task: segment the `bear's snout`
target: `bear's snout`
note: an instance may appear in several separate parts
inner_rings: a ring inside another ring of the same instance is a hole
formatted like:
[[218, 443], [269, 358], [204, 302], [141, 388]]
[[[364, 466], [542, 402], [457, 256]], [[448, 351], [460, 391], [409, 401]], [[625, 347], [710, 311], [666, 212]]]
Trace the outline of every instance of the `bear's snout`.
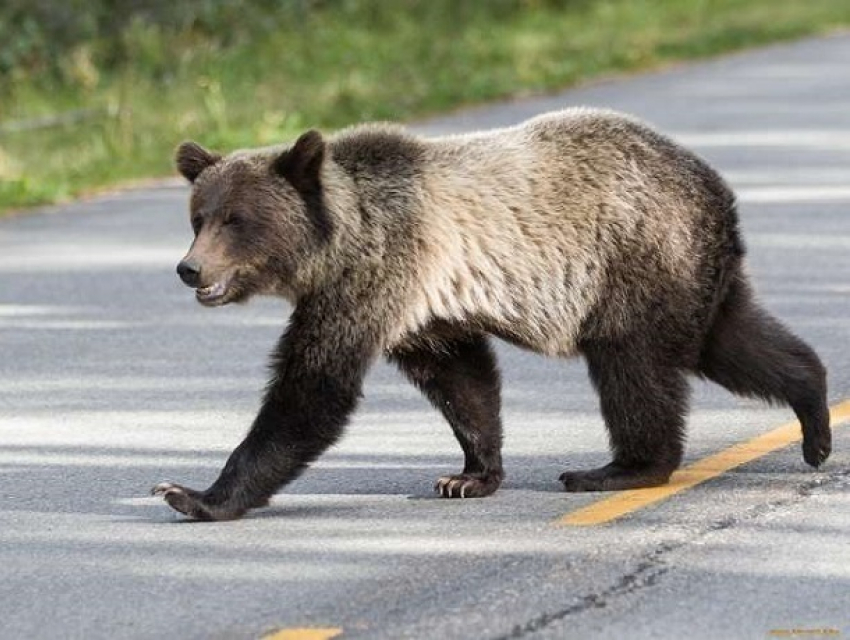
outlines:
[[185, 284], [196, 289], [200, 284], [200, 265], [193, 260], [183, 259], [177, 266], [177, 273]]

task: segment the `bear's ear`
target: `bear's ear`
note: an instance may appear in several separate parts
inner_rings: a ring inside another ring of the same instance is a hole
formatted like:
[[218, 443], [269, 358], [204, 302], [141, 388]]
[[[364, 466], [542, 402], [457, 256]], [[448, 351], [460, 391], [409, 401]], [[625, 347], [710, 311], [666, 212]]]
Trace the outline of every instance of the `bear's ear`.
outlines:
[[216, 153], [211, 152], [194, 142], [189, 141], [181, 144], [177, 149], [175, 159], [176, 165], [179, 171], [189, 182], [194, 183], [202, 171], [220, 161], [222, 156]]
[[299, 191], [303, 193], [317, 190], [320, 186], [320, 170], [325, 154], [325, 142], [320, 132], [311, 130], [300, 136], [291, 149], [283, 152], [273, 161], [272, 169], [276, 174], [285, 178]]

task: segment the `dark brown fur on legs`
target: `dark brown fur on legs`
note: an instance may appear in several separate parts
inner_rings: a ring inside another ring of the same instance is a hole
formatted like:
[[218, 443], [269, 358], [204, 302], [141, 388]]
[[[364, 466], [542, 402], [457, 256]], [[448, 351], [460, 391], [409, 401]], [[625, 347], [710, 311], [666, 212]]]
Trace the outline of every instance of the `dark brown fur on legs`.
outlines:
[[272, 358], [273, 375], [260, 410], [247, 436], [231, 455], [216, 482], [207, 491], [197, 491], [170, 483], [162, 483], [154, 487], [153, 493], [162, 496], [172, 508], [198, 520], [228, 520], [238, 518], [251, 509], [265, 505], [278, 488], [294, 479], [314, 460], [339, 438], [360, 396], [363, 378], [375, 352], [375, 335], [368, 331], [369, 321], [360, 322], [361, 332], [351, 332], [344, 328], [348, 320], [357, 317], [355, 312], [348, 316], [344, 310], [345, 296], [323, 297], [303, 301], [296, 311]]
[[659, 350], [652, 348], [639, 338], [615, 343], [591, 342], [582, 346], [587, 361], [591, 380], [599, 393], [602, 412], [607, 426], [614, 460], [606, 466], [588, 471], [567, 471], [560, 478], [568, 491], [596, 491], [629, 489], [664, 484], [682, 460], [684, 424], [688, 398], [688, 384], [682, 371], [657, 361]]
[[707, 378], [740, 395], [758, 398], [791, 406], [801, 423], [803, 435], [803, 457], [808, 464], [817, 467], [824, 462], [831, 452], [830, 418], [826, 392], [826, 372], [819, 358], [812, 349], [761, 308], [754, 300], [748, 283], [739, 275], [733, 281], [707, 338], [698, 371]]
[[397, 350], [390, 356], [400, 369], [443, 414], [451, 426], [464, 452], [465, 464], [462, 474], [440, 477], [435, 488], [443, 497], [456, 498], [481, 497], [495, 493], [503, 478], [501, 458], [502, 430], [500, 415], [500, 379], [494, 354], [484, 335], [449, 341], [440, 341], [432, 345]]

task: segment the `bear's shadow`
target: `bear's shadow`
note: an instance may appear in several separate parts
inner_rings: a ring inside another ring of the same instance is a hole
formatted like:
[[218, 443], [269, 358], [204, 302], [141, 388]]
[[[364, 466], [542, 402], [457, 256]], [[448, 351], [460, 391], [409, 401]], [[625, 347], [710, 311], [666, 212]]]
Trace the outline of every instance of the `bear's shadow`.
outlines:
[[[328, 457], [280, 492], [284, 494], [304, 495], [308, 494], [363, 495], [404, 495], [413, 500], [440, 499], [433, 490], [436, 480], [441, 476], [461, 472], [463, 461], [455, 456], [418, 456], [413, 460], [364, 455]], [[590, 454], [574, 454], [566, 456], [506, 456], [504, 463], [506, 477], [500, 490], [525, 490], [539, 492], [559, 492], [563, 489], [557, 478], [563, 471], [593, 468], [608, 463], [609, 454], [606, 450]]]

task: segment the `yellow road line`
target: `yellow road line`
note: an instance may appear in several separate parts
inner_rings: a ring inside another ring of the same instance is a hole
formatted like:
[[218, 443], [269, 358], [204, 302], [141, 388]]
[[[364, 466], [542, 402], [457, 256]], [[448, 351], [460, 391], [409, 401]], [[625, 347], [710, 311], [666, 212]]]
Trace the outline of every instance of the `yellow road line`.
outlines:
[[339, 636], [343, 633], [341, 628], [293, 628], [291, 629], [282, 629], [265, 636], [264, 635], [262, 640], [329, 640]]
[[[658, 502], [706, 481], [734, 468], [800, 440], [802, 437], [798, 421], [781, 426], [771, 431], [696, 462], [674, 473], [669, 483], [660, 487], [622, 491], [563, 516], [555, 524], [559, 526], [587, 526], [607, 523], [648, 505]], [[830, 413], [833, 426], [850, 418], [850, 401], [844, 401], [832, 407]]]

